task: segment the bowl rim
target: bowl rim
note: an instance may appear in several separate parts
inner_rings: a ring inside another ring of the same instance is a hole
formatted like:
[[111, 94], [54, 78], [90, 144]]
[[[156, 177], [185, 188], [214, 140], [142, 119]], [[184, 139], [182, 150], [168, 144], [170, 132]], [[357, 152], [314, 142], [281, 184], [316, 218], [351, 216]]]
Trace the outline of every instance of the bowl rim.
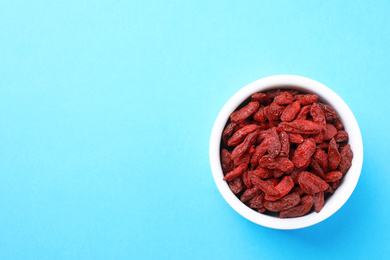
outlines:
[[[255, 223], [269, 228], [285, 230], [304, 228], [318, 223], [330, 217], [344, 205], [353, 192], [358, 182], [361, 172], [363, 161], [363, 144], [360, 130], [356, 119], [347, 104], [332, 90], [326, 86], [316, 81], [306, 77], [294, 75], [276, 75], [259, 79], [247, 85], [238, 91], [228, 100], [219, 113], [213, 127], [210, 138], [209, 147], [209, 156], [210, 164], [214, 180], [221, 194], [228, 204], [237, 212], [245, 218]], [[308, 93], [314, 93], [318, 95], [320, 100], [330, 105], [337, 111], [346, 131], [349, 133], [349, 143], [354, 154], [351, 167], [348, 172], [343, 178], [340, 186], [333, 195], [329, 197], [322, 210], [318, 213], [313, 212], [301, 217], [283, 219], [259, 213], [248, 207], [237, 198], [230, 189], [227, 182], [223, 181], [223, 176], [220, 160], [220, 145], [222, 132], [231, 113], [244, 101], [254, 93], [278, 88], [296, 89]]]

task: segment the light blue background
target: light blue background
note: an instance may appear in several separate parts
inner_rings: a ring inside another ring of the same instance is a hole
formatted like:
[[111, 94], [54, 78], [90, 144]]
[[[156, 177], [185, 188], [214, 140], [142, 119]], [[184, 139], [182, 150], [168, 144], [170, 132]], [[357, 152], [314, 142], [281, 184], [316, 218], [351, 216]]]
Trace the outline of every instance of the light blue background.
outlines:
[[[50, 1], [1, 1], [0, 10], [0, 259], [312, 259], [316, 258], [383, 259], [390, 254], [389, 200], [389, 135], [390, 1], [253, 1], [66, 1], [54, 3]], [[330, 87], [344, 99], [354, 113], [362, 131], [365, 153], [363, 170], [355, 192], [339, 212], [320, 224], [296, 231], [282, 231], [265, 228], [252, 223], [240, 216], [223, 200], [212, 178], [208, 157], [208, 143], [214, 121], [225, 102], [238, 90], [255, 79], [278, 74], [295, 74], [312, 78]]]

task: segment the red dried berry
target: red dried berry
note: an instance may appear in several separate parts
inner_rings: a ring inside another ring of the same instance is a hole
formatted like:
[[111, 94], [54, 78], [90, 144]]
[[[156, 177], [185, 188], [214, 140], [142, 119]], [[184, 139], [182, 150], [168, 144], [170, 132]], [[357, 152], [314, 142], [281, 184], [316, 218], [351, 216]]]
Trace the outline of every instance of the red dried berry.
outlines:
[[313, 158], [311, 158], [310, 166], [311, 172], [320, 177], [324, 179], [325, 177], [325, 175], [323, 170], [316, 160]]
[[239, 177], [229, 182], [228, 183], [229, 186], [233, 193], [236, 194], [240, 193], [243, 189], [243, 185], [242, 181], [240, 177]]
[[284, 157], [288, 157], [290, 149], [290, 140], [289, 136], [286, 131], [281, 131], [279, 134], [279, 138], [281, 146], [281, 149], [279, 155]]
[[229, 137], [233, 134], [234, 128], [236, 125], [236, 123], [231, 123], [227, 125], [222, 134], [222, 137], [224, 144], [227, 144]]
[[335, 118], [333, 123], [337, 130], [343, 130], [344, 127], [342, 123], [339, 118]]
[[287, 105], [292, 103], [295, 99], [293, 95], [288, 92], [284, 91], [286, 92], [283, 92], [279, 95], [274, 98], [274, 102], [275, 102], [279, 105]]
[[324, 177], [324, 180], [327, 182], [335, 182], [341, 179], [343, 175], [341, 171], [332, 171], [327, 173], [326, 173]]
[[251, 180], [253, 184], [254, 185], [258, 187], [265, 193], [271, 195], [278, 195], [279, 193], [279, 191], [274, 187], [265, 181], [261, 179], [257, 176], [255, 175], [251, 175]]
[[251, 102], [242, 108], [234, 112], [230, 115], [230, 118], [232, 122], [238, 122], [247, 118], [253, 114], [257, 111], [260, 105], [259, 102], [255, 101], [253, 101]]
[[288, 105], [284, 110], [280, 118], [282, 120], [280, 121], [288, 122], [292, 121], [295, 119], [298, 114], [300, 110], [300, 102], [298, 101], [294, 101], [294, 102]]
[[324, 205], [324, 192], [322, 191], [313, 195], [314, 203], [314, 208], [315, 212], [319, 213], [322, 209]]
[[334, 137], [335, 137], [337, 133], [337, 129], [331, 124], [326, 124], [326, 128], [324, 134], [324, 140], [330, 140]]
[[287, 134], [289, 135], [289, 139], [290, 143], [297, 143], [299, 144], [303, 142], [304, 141], [303, 137], [300, 134], [292, 133]]
[[292, 161], [297, 168], [305, 168], [309, 166], [312, 155], [315, 153], [316, 149], [316, 145], [313, 139], [309, 138], [308, 137], [301, 145], [300, 143], [294, 153]]
[[341, 151], [340, 156], [340, 164], [338, 169], [344, 174], [346, 174], [351, 166], [352, 165], [353, 153], [351, 149], [351, 147], [348, 143]]
[[311, 173], [306, 171], [302, 171], [299, 175], [298, 178], [298, 182], [303, 191], [308, 194], [312, 194], [327, 190], [329, 185], [323, 180], [319, 177]]
[[317, 134], [321, 132], [322, 131], [321, 126], [313, 122], [306, 120], [295, 120], [291, 122], [283, 122], [279, 124], [280, 129], [290, 133], [307, 134]]
[[282, 180], [275, 188], [276, 189], [280, 192], [279, 193], [278, 195], [268, 195], [268, 193], [265, 197], [266, 200], [270, 201], [274, 201], [278, 200], [289, 193], [294, 186], [294, 182], [291, 176], [285, 176]]
[[312, 195], [307, 195], [303, 197], [302, 196], [300, 203], [297, 205], [289, 209], [281, 211], [279, 215], [280, 218], [287, 218], [298, 217], [304, 215], [309, 212], [312, 207], [314, 203], [314, 200]]
[[267, 116], [269, 120], [273, 121], [277, 121], [279, 120], [282, 113], [284, 109], [284, 107], [279, 105], [275, 102], [272, 102], [265, 111]]
[[328, 171], [328, 156], [326, 152], [320, 148], [317, 148], [315, 153], [314, 153], [313, 157], [321, 167], [324, 173]]
[[324, 114], [327, 122], [333, 122], [338, 116], [335, 110], [330, 106], [326, 104], [320, 103], [318, 103]]
[[257, 176], [262, 179], [265, 179], [273, 177], [273, 171], [272, 173], [269, 169], [258, 167], [260, 168], [258, 168], [254, 170], [249, 172], [251, 176], [253, 174]]
[[277, 96], [283, 93], [282, 92], [280, 89], [272, 89], [274, 90], [270, 90], [266, 91], [266, 94], [272, 99], [273, 99]]
[[259, 209], [257, 208], [262, 208], [265, 206], [263, 205], [264, 199], [264, 195], [266, 194], [262, 193], [258, 195], [249, 200], [248, 204], [250, 208], [254, 208]]
[[251, 96], [252, 101], [257, 101], [262, 104], [267, 105], [271, 103], [272, 102], [270, 98], [267, 94], [263, 93], [256, 93]]
[[296, 115], [296, 120], [306, 120], [311, 108], [311, 105], [307, 105], [307, 106], [302, 107], [299, 112], [297, 116]]
[[289, 209], [299, 204], [300, 202], [300, 196], [296, 193], [292, 193], [294, 194], [289, 194], [280, 199], [276, 201], [263, 201], [265, 202], [263, 204], [265, 208], [271, 211], [278, 212], [280, 211]]
[[259, 162], [259, 166], [262, 167], [270, 169], [274, 169], [282, 171], [288, 174], [289, 173], [293, 170], [294, 166], [293, 162], [291, 161], [287, 158], [283, 157], [279, 157], [273, 158], [268, 155], [266, 155], [262, 157]]
[[336, 170], [339, 165], [340, 161], [340, 154], [337, 147], [336, 142], [334, 138], [332, 138], [329, 144], [328, 153], [329, 168], [332, 170]]
[[231, 156], [232, 160], [234, 160], [242, 155], [254, 144], [257, 139], [258, 132], [256, 131], [247, 135], [242, 143], [236, 146], [232, 152]]
[[249, 189], [246, 189], [243, 194], [242, 194], [240, 198], [242, 202], [245, 202], [260, 194], [261, 192], [260, 188], [256, 186], [253, 187]]
[[258, 126], [254, 124], [250, 124], [250, 125], [245, 126], [234, 133], [227, 143], [228, 146], [236, 146], [241, 143], [248, 134], [254, 132], [258, 127]]
[[247, 165], [245, 164], [243, 164], [237, 167], [232, 171], [226, 174], [223, 180], [226, 181], [231, 181], [238, 177], [242, 175], [245, 170], [247, 169]]
[[221, 160], [222, 170], [225, 174], [233, 170], [233, 161], [231, 160], [231, 156], [229, 151], [225, 149], [222, 149], [221, 152]]
[[247, 188], [251, 188], [253, 186], [251, 182], [250, 176], [250, 172], [251, 171], [245, 170], [242, 176], [242, 180], [244, 183], [246, 187]]
[[318, 99], [318, 95], [314, 94], [297, 94], [299, 95], [295, 95], [296, 100], [298, 100], [300, 101], [302, 105], [309, 105], [317, 101]]
[[262, 105], [254, 115], [253, 118], [255, 121], [263, 123], [266, 122], [267, 118], [264, 112], [264, 108]]
[[349, 138], [348, 133], [345, 131], [343, 130], [341, 130], [337, 132], [336, 136], [334, 136], [334, 137], [337, 143], [338, 142], [347, 142]]
[[313, 103], [311, 106], [310, 112], [311, 118], [312, 116], [313, 121], [322, 127], [322, 129], [325, 129], [326, 125], [326, 123], [325, 116], [323, 112], [318, 104], [319, 103]]
[[281, 149], [281, 145], [278, 134], [277, 133], [276, 128], [272, 128], [267, 138], [268, 146], [267, 150], [268, 150], [269, 155], [272, 157], [276, 157], [279, 153]]

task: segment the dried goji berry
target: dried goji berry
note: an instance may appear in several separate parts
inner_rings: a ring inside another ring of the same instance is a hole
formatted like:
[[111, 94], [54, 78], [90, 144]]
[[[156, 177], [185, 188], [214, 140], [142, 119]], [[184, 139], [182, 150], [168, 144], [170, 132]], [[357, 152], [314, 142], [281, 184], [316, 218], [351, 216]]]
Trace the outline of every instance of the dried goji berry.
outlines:
[[279, 193], [279, 191], [271, 185], [269, 184], [265, 181], [259, 178], [259, 177], [255, 175], [251, 175], [250, 177], [251, 177], [252, 184], [256, 187], [260, 188], [265, 194], [274, 195], [278, 195]]
[[330, 140], [334, 137], [335, 137], [337, 133], [337, 129], [331, 124], [326, 124], [326, 128], [324, 134], [324, 140]]
[[279, 184], [279, 180], [275, 178], [269, 178], [264, 181], [266, 182], [273, 187], [275, 187]]
[[304, 141], [303, 137], [299, 134], [293, 133], [288, 133], [289, 137], [290, 144], [291, 143], [298, 143], [298, 144], [303, 142]]
[[254, 208], [262, 208], [264, 207], [263, 202], [264, 202], [264, 198], [265, 194], [263, 193], [262, 193], [258, 195], [249, 200], [248, 205], [249, 203], [249, 207]]
[[335, 170], [339, 165], [340, 161], [340, 154], [337, 147], [336, 142], [334, 138], [332, 138], [329, 144], [328, 151], [328, 155], [329, 167], [331, 170]]
[[262, 207], [264, 208], [259, 208], [257, 209], [259, 213], [264, 213], [266, 210], [266, 208]]
[[333, 122], [338, 116], [335, 110], [330, 106], [326, 104], [320, 103], [318, 103], [324, 114], [327, 122]]
[[311, 172], [318, 176], [322, 178], [325, 178], [325, 176], [324, 172], [321, 167], [315, 159], [316, 158], [311, 158], [310, 166]]
[[264, 155], [259, 161], [259, 166], [262, 167], [270, 169], [276, 169], [284, 172], [288, 174], [289, 173], [293, 170], [294, 166], [293, 162], [292, 162], [287, 158], [283, 157], [279, 157], [273, 158], [268, 155]]
[[274, 90], [270, 90], [266, 91], [266, 94], [272, 99], [273, 99], [277, 96], [283, 93], [282, 92], [280, 89], [272, 89]]
[[302, 171], [299, 175], [298, 178], [298, 182], [303, 191], [308, 194], [312, 194], [317, 193], [321, 191], [325, 191], [328, 187], [330, 185], [323, 180], [319, 177], [311, 173], [306, 171]]
[[265, 208], [271, 211], [278, 212], [280, 211], [289, 209], [299, 204], [300, 202], [300, 196], [296, 193], [292, 193], [294, 194], [289, 194], [280, 199], [276, 201], [263, 201], [265, 202], [263, 204]]
[[274, 201], [278, 200], [284, 196], [289, 193], [294, 186], [294, 182], [291, 176], [285, 176], [282, 180], [275, 188], [276, 189], [280, 192], [279, 193], [278, 195], [272, 195], [266, 194], [265, 199], [266, 200], [270, 201]]
[[295, 99], [293, 95], [286, 91], [284, 91], [279, 95], [274, 98], [274, 102], [275, 102], [279, 105], [287, 105], [292, 103]]
[[315, 123], [308, 120], [295, 120], [291, 122], [281, 122], [279, 125], [280, 129], [285, 131], [288, 132], [302, 134], [316, 134], [321, 132], [322, 131], [321, 126]]
[[335, 118], [333, 123], [337, 130], [343, 130], [344, 127], [342, 123], [339, 118]]
[[264, 139], [261, 144], [256, 147], [255, 150], [254, 154], [253, 154], [250, 162], [252, 167], [256, 167], [257, 166], [260, 159], [267, 151], [268, 147], [268, 140], [266, 139]]
[[274, 178], [278, 178], [282, 176], [284, 173], [283, 171], [277, 170], [270, 170], [273, 174], [273, 176]]
[[331, 182], [330, 184], [335, 191], [340, 185], [341, 183], [341, 180], [337, 180], [339, 181]]
[[261, 192], [260, 188], [257, 186], [253, 186], [252, 188], [248, 189], [245, 190], [243, 194], [242, 194], [240, 198], [242, 202], [245, 202], [256, 196], [260, 194]]
[[324, 180], [327, 182], [333, 182], [337, 181], [341, 179], [343, 175], [341, 171], [333, 171], [326, 173], [324, 177]]
[[242, 180], [247, 188], [251, 188], [253, 186], [251, 182], [250, 175], [250, 171], [246, 170], [245, 170], [242, 176]]
[[313, 193], [314, 204], [314, 208], [315, 212], [319, 213], [323, 207], [324, 205], [324, 192], [322, 191], [314, 194]]
[[294, 168], [290, 175], [290, 176], [293, 180], [295, 184], [298, 184], [298, 179], [299, 175], [303, 170], [299, 168]]
[[289, 136], [286, 131], [281, 131], [279, 134], [279, 138], [281, 146], [280, 155], [280, 156], [287, 157], [289, 155], [290, 147], [290, 141]]
[[276, 157], [279, 153], [281, 149], [281, 145], [278, 134], [277, 133], [276, 128], [272, 128], [267, 138], [268, 146], [267, 150], [268, 150], [269, 155], [272, 157]]
[[225, 174], [233, 170], [233, 161], [231, 160], [231, 156], [229, 151], [225, 149], [222, 149], [221, 152], [221, 163], [222, 169]]
[[313, 121], [322, 127], [322, 129], [325, 129], [326, 125], [326, 123], [325, 116], [323, 112], [318, 104], [319, 103], [313, 103], [311, 106], [310, 112], [311, 118], [312, 116]]
[[270, 178], [273, 177], [273, 171], [272, 173], [269, 169], [258, 167], [258, 168], [249, 172], [251, 176], [252, 173], [253, 174], [257, 176], [262, 179]]
[[252, 101], [257, 101], [262, 104], [267, 105], [271, 103], [271, 99], [270, 98], [267, 94], [263, 93], [256, 93], [251, 96]]
[[315, 153], [314, 153], [313, 157], [321, 167], [324, 173], [328, 171], [328, 156], [326, 152], [320, 148], [317, 148]]
[[225, 145], [227, 144], [229, 138], [233, 133], [234, 128], [236, 125], [236, 123], [231, 123], [227, 125], [222, 134], [222, 138]]
[[265, 107], [261, 106], [254, 115], [253, 118], [254, 120], [262, 123], [266, 122], [267, 118], [265, 114], [264, 113], [264, 108]]
[[290, 194], [294, 194], [295, 193], [299, 195], [300, 196], [304, 194], [304, 193], [300, 186], [294, 186], [292, 190], [291, 189]]
[[280, 211], [279, 217], [282, 218], [287, 218], [298, 217], [304, 215], [309, 212], [312, 207], [314, 203], [314, 200], [312, 195], [305, 195], [305, 196], [301, 198], [301, 200], [299, 204], [291, 208], [286, 210]]
[[324, 140], [324, 136], [323, 132], [320, 132], [320, 133], [313, 135], [311, 135], [311, 137], [315, 142], [316, 143], [322, 143]]
[[233, 180], [229, 182], [228, 183], [228, 184], [230, 188], [234, 194], [237, 194], [241, 192], [243, 188], [243, 184], [241, 179], [242, 178], [238, 177]]
[[298, 120], [298, 119], [302, 120], [306, 120], [311, 108], [311, 105], [305, 105], [307, 106], [303, 106], [300, 110], [295, 119]]
[[290, 104], [286, 107], [282, 113], [281, 118], [280, 116], [281, 121], [288, 122], [293, 121], [298, 114], [300, 110], [300, 101], [294, 101], [294, 102]]
[[253, 123], [253, 122], [248, 118], [241, 120], [237, 122], [237, 127], [236, 125], [235, 131], [237, 131], [242, 128]]
[[340, 156], [340, 161], [339, 170], [344, 174], [346, 174], [351, 166], [352, 165], [353, 153], [351, 149], [351, 147], [348, 143], [341, 151]]
[[347, 132], [343, 130], [339, 130], [334, 138], [335, 138], [336, 142], [347, 142], [349, 138], [348, 135], [348, 133]]
[[243, 164], [237, 167], [232, 171], [226, 174], [223, 180], [227, 181], [231, 181], [236, 178], [242, 175], [245, 170], [247, 169], [247, 165], [245, 164]]
[[227, 144], [229, 146], [236, 146], [241, 143], [248, 134], [255, 131], [258, 127], [258, 126], [254, 124], [250, 124], [250, 125], [245, 126], [234, 133], [228, 141]]
[[258, 132], [256, 131], [247, 135], [242, 143], [236, 146], [232, 152], [231, 156], [232, 160], [234, 160], [242, 155], [254, 144], [257, 139]]
[[272, 102], [265, 111], [267, 116], [269, 120], [273, 121], [277, 121], [279, 120], [282, 113], [284, 109], [284, 107], [279, 105], [275, 102]]
[[255, 101], [252, 101], [242, 108], [234, 112], [230, 115], [230, 118], [232, 122], [238, 122], [247, 118], [253, 114], [257, 111], [260, 105], [259, 102]]
[[299, 95], [295, 95], [296, 100], [298, 100], [300, 101], [302, 105], [309, 105], [317, 101], [318, 99], [318, 95], [314, 94], [297, 94]]
[[294, 153], [292, 161], [297, 168], [305, 168], [309, 166], [312, 155], [315, 153], [316, 149], [316, 145], [313, 139], [309, 138], [308, 137], [301, 145], [300, 143]]

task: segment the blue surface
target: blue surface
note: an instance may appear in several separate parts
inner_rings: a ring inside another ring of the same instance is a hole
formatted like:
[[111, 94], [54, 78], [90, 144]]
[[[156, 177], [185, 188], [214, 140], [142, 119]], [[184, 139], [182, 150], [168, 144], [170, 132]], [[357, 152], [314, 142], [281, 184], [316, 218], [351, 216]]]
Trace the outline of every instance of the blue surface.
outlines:
[[[389, 237], [389, 130], [390, 5], [389, 1], [273, 1], [269, 3], [229, 1], [68, 1], [59, 4], [45, 1], [1, 1], [0, 9], [0, 259], [292, 259], [336, 258], [361, 259], [382, 259], [390, 254]], [[223, 200], [212, 178], [208, 157], [209, 138], [214, 121], [225, 102], [238, 90], [255, 79], [278, 74], [296, 74], [314, 79], [330, 87], [344, 99], [354, 113], [362, 131], [365, 154], [362, 175], [354, 193], [342, 209], [326, 221], [308, 228], [292, 231], [273, 230], [253, 224], [239, 215]]]

